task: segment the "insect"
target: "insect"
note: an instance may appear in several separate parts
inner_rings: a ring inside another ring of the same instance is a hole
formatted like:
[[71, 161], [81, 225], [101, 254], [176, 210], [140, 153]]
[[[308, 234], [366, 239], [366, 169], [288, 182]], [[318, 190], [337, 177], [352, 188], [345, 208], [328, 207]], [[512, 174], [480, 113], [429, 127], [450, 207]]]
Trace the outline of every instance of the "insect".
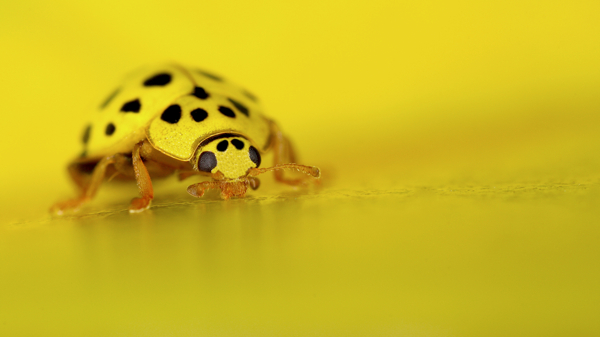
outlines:
[[[256, 176], [272, 170], [276, 180], [289, 185], [300, 185], [311, 179], [320, 179], [320, 170], [316, 167], [296, 164], [293, 146], [274, 122], [263, 115], [262, 109], [255, 96], [238, 86], [208, 72], [175, 64], [164, 64], [143, 68], [132, 73], [100, 106], [92, 123], [85, 127], [82, 139], [84, 147], [83, 153], [68, 165], [68, 173], [79, 189], [79, 196], [73, 199], [57, 203], [51, 209], [51, 213], [62, 214], [68, 210], [76, 210], [93, 198], [105, 177], [136, 180], [141, 196], [132, 200], [129, 208], [129, 212], [140, 212], [150, 207], [154, 194], [151, 179], [162, 178], [176, 173], [181, 180], [198, 174], [210, 179], [187, 187], [187, 192], [194, 197], [202, 197], [207, 189], [221, 189], [221, 198], [244, 197], [248, 187], [256, 190], [261, 183]], [[273, 153], [274, 165], [267, 168], [260, 168], [261, 158], [265, 153]], [[284, 176], [282, 169], [291, 169], [307, 174], [299, 178], [291, 178]]]

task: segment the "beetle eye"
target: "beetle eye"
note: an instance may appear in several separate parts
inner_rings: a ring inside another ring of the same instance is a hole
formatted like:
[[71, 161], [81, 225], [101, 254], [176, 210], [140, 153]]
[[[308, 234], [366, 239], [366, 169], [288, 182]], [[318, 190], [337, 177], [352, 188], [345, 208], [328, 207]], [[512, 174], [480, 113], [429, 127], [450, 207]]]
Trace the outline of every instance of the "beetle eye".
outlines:
[[250, 146], [249, 151], [249, 156], [251, 161], [255, 163], [257, 168], [260, 166], [261, 160], [260, 154], [258, 152], [253, 146]]
[[198, 163], [198, 169], [201, 171], [207, 172], [211, 172], [217, 165], [217, 160], [215, 154], [212, 152], [203, 152], [200, 156]]

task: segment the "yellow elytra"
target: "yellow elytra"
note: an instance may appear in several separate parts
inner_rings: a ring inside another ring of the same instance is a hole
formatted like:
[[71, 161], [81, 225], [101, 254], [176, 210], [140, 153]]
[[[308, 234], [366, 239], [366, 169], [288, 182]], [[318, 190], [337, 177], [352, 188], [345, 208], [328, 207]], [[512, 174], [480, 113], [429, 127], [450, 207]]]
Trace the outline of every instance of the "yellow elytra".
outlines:
[[[273, 121], [265, 117], [261, 107], [254, 96], [244, 89], [220, 77], [202, 70], [174, 64], [163, 64], [142, 68], [132, 73], [101, 105], [92, 122], [85, 128], [83, 137], [84, 149], [83, 154], [69, 164], [68, 170], [74, 182], [78, 185], [80, 194], [77, 198], [55, 204], [51, 209], [52, 213], [61, 214], [68, 210], [76, 210], [84, 203], [92, 199], [105, 176], [136, 180], [141, 196], [132, 200], [130, 212], [138, 212], [148, 208], [154, 196], [151, 179], [164, 177], [177, 172], [181, 180], [194, 175], [208, 175], [211, 179], [188, 187], [188, 193], [196, 197], [202, 196], [205, 190], [212, 188], [221, 189], [221, 195], [225, 199], [244, 196], [248, 186], [255, 189], [260, 185], [256, 175], [269, 171], [274, 171], [276, 180], [292, 185], [305, 184], [306, 178], [289, 179], [283, 176], [281, 169], [294, 169], [316, 178], [320, 177], [319, 168], [296, 164], [292, 145]], [[262, 153], [273, 152], [274, 166], [269, 168], [260, 168]]]

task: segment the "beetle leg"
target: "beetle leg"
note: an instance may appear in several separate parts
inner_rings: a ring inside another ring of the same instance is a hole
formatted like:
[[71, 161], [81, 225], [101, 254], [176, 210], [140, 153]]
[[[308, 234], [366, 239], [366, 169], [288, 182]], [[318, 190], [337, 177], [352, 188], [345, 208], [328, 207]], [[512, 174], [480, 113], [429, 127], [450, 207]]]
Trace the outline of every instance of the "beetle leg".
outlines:
[[121, 174], [125, 176], [130, 178], [134, 178], [135, 176], [132, 163], [132, 159], [126, 155], [119, 155], [115, 157], [115, 161], [113, 165], [114, 169], [117, 171], [115, 175]]
[[256, 178], [251, 177], [247, 180], [229, 181], [221, 181], [217, 180], [200, 182], [189, 186], [187, 190], [189, 194], [195, 197], [202, 197], [207, 189], [221, 189], [221, 196], [225, 201], [233, 197], [244, 197], [249, 184], [254, 189], [258, 188], [259, 182]]
[[[274, 122], [271, 122], [272, 143], [270, 144], [273, 148], [274, 158], [274, 168], [286, 164], [292, 164], [296, 162], [296, 158], [293, 146], [288, 138], [286, 138], [278, 127]], [[307, 175], [296, 179], [285, 178], [283, 170], [273, 170], [275, 178], [278, 181], [290, 185], [296, 185], [305, 184], [309, 178]], [[304, 165], [296, 165], [301, 167]]]
[[195, 197], [199, 198], [203, 196], [206, 190], [211, 189], [220, 189], [221, 187], [220, 182], [216, 181], [204, 181], [199, 183], [191, 185], [187, 188], [187, 192], [191, 195]]
[[77, 171], [73, 164], [68, 167], [72, 177], [81, 190], [81, 194], [77, 198], [57, 203], [51, 207], [51, 212], [55, 214], [61, 215], [68, 210], [75, 210], [80, 209], [81, 205], [93, 198], [102, 182], [106, 172], [107, 167], [115, 162], [115, 157], [118, 155], [112, 155], [103, 158], [97, 163], [93, 170], [90, 180], [83, 180], [84, 175]]
[[79, 164], [77, 163], [73, 163], [69, 165], [67, 169], [70, 176], [73, 182], [78, 186], [80, 191], [83, 191], [89, 183], [90, 179], [90, 175], [82, 172], [79, 168]]
[[142, 141], [134, 146], [132, 154], [132, 163], [136, 180], [141, 196], [141, 197], [132, 199], [129, 209], [130, 213], [135, 213], [140, 212], [150, 207], [151, 202], [153, 198], [153, 188], [149, 173], [140, 156], [140, 149], [143, 143]]

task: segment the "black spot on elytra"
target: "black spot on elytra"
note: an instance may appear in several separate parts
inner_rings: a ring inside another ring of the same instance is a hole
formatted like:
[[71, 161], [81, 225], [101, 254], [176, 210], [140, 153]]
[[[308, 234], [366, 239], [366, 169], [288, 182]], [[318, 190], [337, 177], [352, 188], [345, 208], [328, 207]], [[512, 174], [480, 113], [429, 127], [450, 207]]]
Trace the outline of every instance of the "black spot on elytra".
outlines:
[[87, 144], [89, 140], [91, 131], [91, 125], [88, 125], [85, 129], [83, 134], [82, 136], [82, 140], [83, 144]]
[[216, 147], [218, 151], [223, 152], [227, 150], [229, 143], [227, 140], [222, 140], [224, 141], [219, 142]]
[[193, 92], [192, 95], [200, 99], [204, 99], [203, 100], [209, 97], [209, 94], [201, 87], [195, 87]]
[[203, 152], [200, 157], [198, 163], [198, 169], [201, 171], [207, 172], [211, 172], [217, 165], [217, 160], [215, 154], [211, 152]]
[[249, 92], [245, 90], [242, 91], [245, 96], [251, 100], [255, 102], [259, 101], [258, 100], [256, 96]]
[[218, 110], [224, 115], [231, 118], [235, 118], [236, 116], [233, 110], [227, 107], [223, 106], [219, 106]]
[[106, 127], [105, 129], [105, 133], [108, 137], [109, 136], [115, 133], [116, 128], [114, 124], [113, 123], [109, 123]]
[[130, 112], [137, 113], [140, 111], [141, 107], [141, 103], [140, 103], [139, 99], [134, 99], [134, 100], [124, 103], [122, 107], [121, 108], [121, 112]]
[[120, 89], [121, 88], [117, 88], [115, 91], [110, 94], [100, 106], [100, 109], [104, 109], [116, 96], [119, 93]]
[[232, 141], [231, 139], [231, 143], [236, 149], [240, 150], [244, 148], [244, 143], [241, 141], [237, 139], [233, 139]]
[[211, 73], [202, 70], [198, 70], [198, 74], [199, 73], [204, 76], [213, 80], [218, 81], [222, 81], [224, 80], [220, 77]]
[[250, 146], [249, 151], [249, 156], [251, 161], [255, 163], [257, 168], [260, 166], [261, 160], [260, 154], [258, 152], [253, 146]]
[[172, 76], [168, 73], [159, 73], [148, 79], [142, 84], [147, 87], [154, 86], [164, 86], [170, 83], [172, 78]]
[[174, 104], [165, 109], [161, 116], [161, 119], [166, 122], [171, 124], [175, 124], [180, 120], [181, 116], [181, 111], [182, 111], [180, 106], [176, 104]]
[[191, 112], [191, 115], [194, 121], [199, 122], [200, 122], [207, 118], [208, 116], [208, 114], [204, 109], [198, 108]]
[[230, 98], [227, 99], [239, 110], [239, 111], [247, 116], [249, 116], [249, 113], [248, 108], [239, 102], [234, 100]]

